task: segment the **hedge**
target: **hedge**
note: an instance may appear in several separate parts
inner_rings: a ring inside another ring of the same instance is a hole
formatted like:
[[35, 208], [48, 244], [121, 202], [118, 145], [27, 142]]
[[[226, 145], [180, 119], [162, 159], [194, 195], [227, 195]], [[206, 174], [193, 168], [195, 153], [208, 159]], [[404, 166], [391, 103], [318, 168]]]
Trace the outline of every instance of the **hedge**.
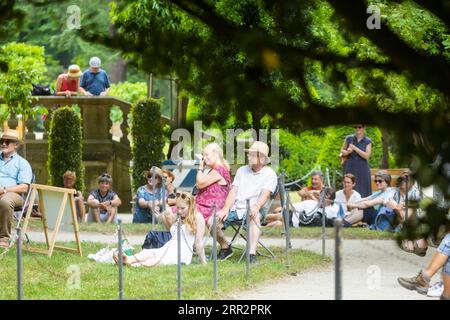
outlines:
[[48, 143], [48, 153], [47, 168], [49, 175], [49, 184], [54, 186], [63, 187], [63, 174], [68, 170], [74, 171], [77, 175], [76, 186], [76, 190], [84, 191], [84, 167], [82, 161], [82, 129], [81, 131], [82, 122], [81, 115], [77, 114], [71, 107], [63, 107], [55, 110], [51, 119]]
[[157, 100], [149, 98], [134, 104], [131, 110], [131, 133], [132, 139], [131, 144], [131, 148], [133, 163], [131, 170], [133, 190], [137, 190], [138, 187], [147, 183], [146, 179], [142, 176], [142, 172], [149, 169], [152, 165], [160, 166], [163, 158], [164, 137], [163, 128], [161, 121], [161, 116], [160, 105]]

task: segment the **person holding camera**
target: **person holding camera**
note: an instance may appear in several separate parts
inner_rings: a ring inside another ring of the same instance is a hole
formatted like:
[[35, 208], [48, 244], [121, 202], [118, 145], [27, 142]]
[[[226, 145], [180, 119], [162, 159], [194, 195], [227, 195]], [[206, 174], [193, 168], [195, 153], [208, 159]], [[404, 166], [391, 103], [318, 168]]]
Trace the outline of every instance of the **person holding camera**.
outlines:
[[144, 171], [143, 174], [147, 180], [147, 184], [142, 186], [138, 188], [136, 196], [136, 200], [135, 211], [133, 214], [133, 223], [151, 223], [153, 214], [157, 215], [161, 212], [162, 202], [166, 200], [163, 197], [163, 190], [162, 186], [163, 174], [162, 170], [160, 168], [154, 167], [155, 177], [154, 182], [153, 179], [152, 170], [148, 171]]

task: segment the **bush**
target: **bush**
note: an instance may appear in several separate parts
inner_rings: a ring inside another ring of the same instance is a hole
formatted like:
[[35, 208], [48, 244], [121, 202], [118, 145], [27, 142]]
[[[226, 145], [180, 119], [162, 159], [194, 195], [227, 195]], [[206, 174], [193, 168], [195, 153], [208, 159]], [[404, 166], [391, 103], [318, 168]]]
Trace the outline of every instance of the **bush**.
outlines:
[[71, 107], [62, 107], [54, 111], [50, 124], [50, 128], [48, 141], [49, 145], [48, 154], [47, 168], [49, 175], [49, 184], [54, 186], [63, 187], [63, 174], [68, 170], [74, 171], [77, 174], [76, 189], [82, 191], [84, 190], [84, 169], [82, 161], [82, 132], [81, 128], [82, 122], [81, 116], [76, 113]]
[[132, 172], [132, 182], [133, 190], [146, 183], [146, 179], [142, 176], [142, 172], [149, 169], [152, 166], [160, 166], [163, 157], [164, 137], [163, 127], [161, 121], [161, 116], [160, 105], [157, 100], [151, 98], [139, 102], [132, 107], [131, 112], [131, 117], [132, 121], [131, 128], [131, 137], [132, 135], [131, 148], [133, 161]]

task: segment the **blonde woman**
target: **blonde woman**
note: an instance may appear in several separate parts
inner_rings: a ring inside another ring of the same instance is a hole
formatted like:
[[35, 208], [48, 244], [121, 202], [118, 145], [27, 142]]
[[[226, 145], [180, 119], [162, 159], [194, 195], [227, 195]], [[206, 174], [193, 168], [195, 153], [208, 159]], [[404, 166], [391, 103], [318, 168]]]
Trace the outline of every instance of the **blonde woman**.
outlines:
[[[163, 247], [155, 249], [144, 249], [140, 252], [132, 256], [123, 255], [123, 264], [127, 265], [152, 267], [158, 265], [170, 265], [177, 264], [177, 245], [178, 247], [176, 215], [175, 217], [170, 210], [164, 213], [166, 216], [164, 220], [171, 233], [171, 239]], [[177, 209], [181, 219], [181, 263], [190, 264], [192, 259], [194, 242], [198, 236], [198, 220], [196, 216], [194, 198], [190, 193], [177, 193], [176, 202]], [[118, 252], [115, 252], [113, 257], [116, 263], [118, 263]]]

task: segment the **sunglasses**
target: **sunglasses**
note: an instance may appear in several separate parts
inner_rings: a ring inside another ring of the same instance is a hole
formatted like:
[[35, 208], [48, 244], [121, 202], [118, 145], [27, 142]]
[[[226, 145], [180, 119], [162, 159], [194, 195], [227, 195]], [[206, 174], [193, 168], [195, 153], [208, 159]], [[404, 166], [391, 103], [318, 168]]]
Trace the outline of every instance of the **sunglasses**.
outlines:
[[177, 198], [186, 199], [186, 198], [191, 199], [191, 196], [188, 194], [183, 192], [179, 193], [181, 192], [177, 192], [176, 195]]
[[384, 180], [378, 179], [380, 180], [375, 180], [375, 183], [378, 183], [376, 184], [384, 182]]
[[103, 178], [111, 178], [111, 176], [109, 174], [105, 173], [104, 173], [100, 176]]
[[0, 142], [1, 145], [5, 144], [8, 145], [14, 142], [15, 141], [9, 140], [5, 140], [1, 139]]
[[360, 125], [356, 125], [358, 126], [354, 126], [354, 129], [361, 129], [364, 127]]

